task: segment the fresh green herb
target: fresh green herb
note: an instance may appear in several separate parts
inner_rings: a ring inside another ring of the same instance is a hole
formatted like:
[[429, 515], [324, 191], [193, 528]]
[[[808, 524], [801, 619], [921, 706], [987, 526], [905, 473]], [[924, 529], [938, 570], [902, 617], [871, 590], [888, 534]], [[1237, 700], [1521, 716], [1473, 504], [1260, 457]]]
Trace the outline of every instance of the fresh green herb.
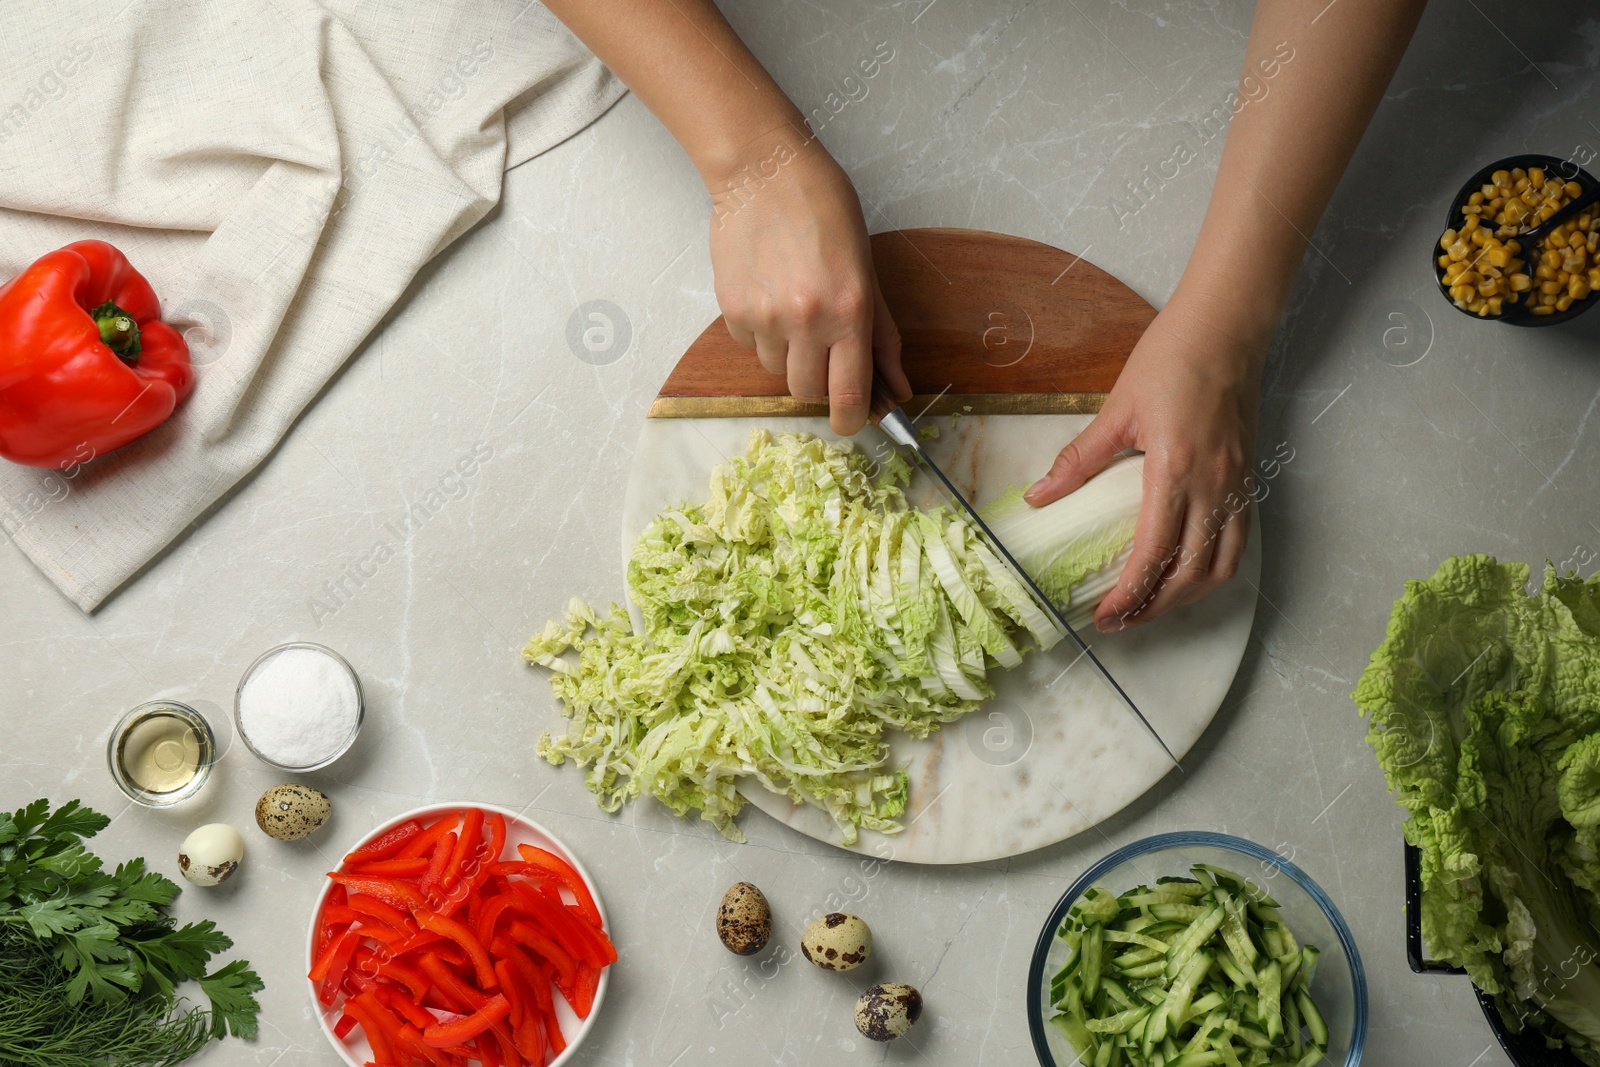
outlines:
[[[208, 920], [179, 927], [166, 911], [180, 891], [177, 885], [135, 858], [108, 872], [82, 842], [108, 825], [108, 818], [72, 800], [55, 811], [42, 799], [14, 813], [0, 812], [0, 1064], [24, 1063], [37, 1067], [100, 1064], [154, 1065], [178, 1063], [215, 1037], [255, 1037], [259, 1006], [253, 995], [264, 986], [243, 960], [206, 972], [211, 957], [232, 948], [232, 941]], [[192, 980], [209, 999], [209, 1010], [186, 1007], [177, 987]]]

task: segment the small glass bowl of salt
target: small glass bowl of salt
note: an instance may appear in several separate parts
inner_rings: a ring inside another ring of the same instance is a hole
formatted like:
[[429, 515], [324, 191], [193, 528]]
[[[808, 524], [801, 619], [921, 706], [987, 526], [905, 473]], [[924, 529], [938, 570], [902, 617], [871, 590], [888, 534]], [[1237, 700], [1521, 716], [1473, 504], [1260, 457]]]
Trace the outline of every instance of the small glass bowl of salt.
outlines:
[[305, 773], [325, 768], [346, 753], [355, 742], [364, 718], [364, 704], [359, 678], [349, 663], [334, 650], [315, 643], [293, 642], [270, 648], [252, 663], [241, 679], [235, 700], [235, 722], [241, 740], [260, 761], [280, 770]]

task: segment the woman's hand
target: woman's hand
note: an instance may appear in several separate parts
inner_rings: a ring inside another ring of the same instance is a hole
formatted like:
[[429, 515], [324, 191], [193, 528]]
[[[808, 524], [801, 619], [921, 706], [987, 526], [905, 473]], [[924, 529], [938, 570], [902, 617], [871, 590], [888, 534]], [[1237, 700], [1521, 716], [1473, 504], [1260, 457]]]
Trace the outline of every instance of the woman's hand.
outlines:
[[878, 287], [860, 204], [844, 172], [815, 139], [801, 139], [788, 128], [752, 144], [747, 161], [722, 182], [714, 182], [710, 242], [717, 298], [735, 341], [754, 350], [767, 371], [786, 377], [790, 393], [798, 400], [829, 402], [831, 429], [852, 435], [865, 425], [875, 365], [897, 400], [909, 399], [911, 391], [900, 365], [900, 338]]
[[1099, 415], [1058, 456], [1051, 470], [1025, 493], [1027, 502], [1041, 506], [1075, 490], [1126, 447], [1146, 453], [1144, 496], [1132, 553], [1116, 586], [1100, 603], [1094, 622], [1102, 632], [1152, 620], [1172, 608], [1196, 599], [1234, 577], [1247, 541], [1255, 479], [1251, 477], [1258, 419], [1260, 366], [1267, 344], [1246, 339], [1203, 296], [1187, 297], [1181, 288], [1139, 341]]

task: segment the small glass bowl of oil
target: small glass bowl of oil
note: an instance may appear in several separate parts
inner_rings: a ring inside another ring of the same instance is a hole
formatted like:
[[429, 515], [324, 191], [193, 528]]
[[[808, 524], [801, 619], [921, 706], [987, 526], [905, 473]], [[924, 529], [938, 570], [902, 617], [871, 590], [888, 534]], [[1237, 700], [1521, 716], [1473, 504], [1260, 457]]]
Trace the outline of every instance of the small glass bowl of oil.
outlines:
[[148, 807], [164, 807], [179, 803], [197, 794], [208, 779], [217, 757], [217, 741], [207, 720], [192, 707], [172, 700], [155, 700], [140, 705], [125, 713], [114, 726], [106, 749], [112, 779], [132, 801]]

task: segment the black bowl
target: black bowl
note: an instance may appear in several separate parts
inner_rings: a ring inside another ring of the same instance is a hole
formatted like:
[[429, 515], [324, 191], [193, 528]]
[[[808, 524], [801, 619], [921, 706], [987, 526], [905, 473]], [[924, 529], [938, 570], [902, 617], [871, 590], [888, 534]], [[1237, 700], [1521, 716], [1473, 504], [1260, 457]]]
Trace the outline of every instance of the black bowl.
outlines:
[[[1450, 201], [1443, 229], [1458, 229], [1462, 221], [1459, 209], [1467, 203], [1471, 193], [1479, 191], [1496, 170], [1535, 166], [1587, 187], [1596, 183], [1594, 178], [1570, 160], [1544, 154], [1528, 153], [1504, 158], [1488, 164], [1473, 175]], [[1443, 285], [1443, 269], [1436, 264], [1439, 253], [1438, 242], [1436, 238], [1431, 246], [1430, 256], [1440, 293], [1453, 309], [1480, 321], [1488, 321], [1523, 327], [1542, 327], [1567, 322], [1588, 310], [1600, 295], [1600, 289], [1580, 300], [1574, 300], [1566, 312], [1556, 312], [1547, 316], [1535, 316], [1524, 311], [1526, 304], [1508, 305], [1508, 310], [1500, 316], [1480, 316], [1456, 305]]]
[[[1542, 1032], [1533, 1026], [1525, 1026], [1515, 1032], [1508, 1028], [1493, 997], [1474, 986], [1474, 993], [1490, 1030], [1512, 1063], [1518, 1067], [1587, 1067], [1584, 1063], [1565, 1047], [1549, 1048]], [[1408, 964], [1413, 972], [1464, 975], [1463, 969], [1427, 959], [1423, 946], [1420, 925], [1421, 882], [1420, 875], [1420, 850], [1407, 842], [1404, 846], [1405, 929]]]

